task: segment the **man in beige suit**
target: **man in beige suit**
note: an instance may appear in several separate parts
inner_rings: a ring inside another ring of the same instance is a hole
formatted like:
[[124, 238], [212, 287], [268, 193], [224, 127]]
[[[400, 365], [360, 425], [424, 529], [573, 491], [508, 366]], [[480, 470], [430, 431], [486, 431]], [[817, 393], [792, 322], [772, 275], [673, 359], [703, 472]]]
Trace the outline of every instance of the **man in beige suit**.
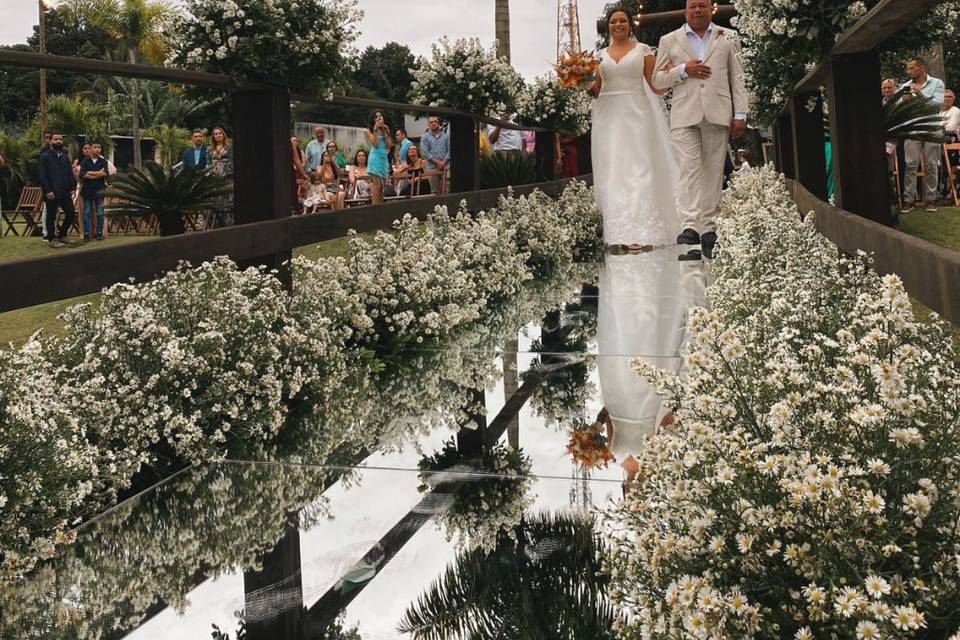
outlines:
[[713, 5], [707, 0], [686, 0], [686, 25], [664, 36], [660, 41], [653, 83], [661, 89], [673, 89], [671, 116], [671, 130], [680, 170], [680, 207], [684, 230], [678, 239], [678, 244], [701, 244], [705, 257], [712, 258], [716, 237], [715, 217], [722, 191], [724, 160], [728, 139], [741, 137], [746, 127], [748, 99], [737, 33], [712, 24]]

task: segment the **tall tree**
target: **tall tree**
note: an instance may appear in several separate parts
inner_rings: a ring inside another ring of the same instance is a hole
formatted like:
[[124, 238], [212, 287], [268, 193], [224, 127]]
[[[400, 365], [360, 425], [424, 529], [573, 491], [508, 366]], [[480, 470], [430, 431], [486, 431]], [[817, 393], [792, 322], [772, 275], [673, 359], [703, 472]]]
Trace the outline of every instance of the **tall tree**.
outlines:
[[[395, 102], [406, 102], [413, 80], [410, 70], [417, 62], [408, 46], [395, 42], [388, 42], [382, 48], [368, 47], [361, 54], [357, 71], [354, 75], [354, 81], [358, 88], [368, 91], [378, 98]], [[403, 113], [392, 112], [384, 114], [388, 122], [394, 125], [403, 124]], [[348, 93], [355, 96], [360, 95], [355, 88], [351, 88]]]
[[[66, 0], [58, 7], [66, 21], [91, 25], [100, 29], [120, 42], [125, 50], [128, 61], [134, 63], [141, 59], [160, 66], [165, 62], [168, 51], [167, 28], [178, 11], [169, 0]], [[131, 84], [132, 116], [131, 122], [135, 166], [139, 168], [142, 164], [140, 142], [139, 95], [139, 80], [133, 80]]]
[[510, 21], [509, 0], [495, 0], [495, 30], [497, 42], [497, 56], [504, 58], [509, 62], [511, 57], [510, 28]]

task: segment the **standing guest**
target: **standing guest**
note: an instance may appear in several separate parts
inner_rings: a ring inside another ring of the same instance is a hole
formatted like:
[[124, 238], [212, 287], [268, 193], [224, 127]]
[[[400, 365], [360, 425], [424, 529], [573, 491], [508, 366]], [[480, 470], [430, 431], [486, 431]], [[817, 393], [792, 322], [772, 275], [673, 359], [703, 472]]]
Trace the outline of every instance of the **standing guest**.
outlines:
[[[488, 125], [486, 129], [487, 135], [494, 152], [503, 153], [522, 152], [524, 144], [521, 131], [509, 129], [502, 129], [501, 127], [493, 125]], [[512, 124], [510, 112], [501, 113], [500, 120], [505, 123]]]
[[[531, 131], [525, 131], [521, 133], [523, 141], [523, 151], [526, 153], [534, 153], [536, 144], [536, 136], [535, 132]], [[579, 167], [578, 169], [578, 175], [579, 173]]]
[[191, 134], [191, 139], [192, 147], [184, 151], [181, 165], [185, 168], [206, 169], [208, 164], [208, 156], [207, 149], [204, 143], [204, 132], [200, 129], [194, 129]]
[[327, 144], [325, 133], [325, 129], [319, 126], [314, 129], [315, 137], [307, 144], [305, 168], [306, 173], [312, 173], [322, 164], [323, 155], [327, 149]]
[[207, 151], [207, 161], [210, 165], [210, 168], [213, 172], [226, 178], [233, 179], [233, 146], [222, 127], [214, 127], [213, 132], [210, 137], [210, 147]]
[[[51, 138], [52, 134], [48, 131], [43, 131], [42, 136], [42, 144], [38, 153], [38, 162], [40, 157], [51, 150]], [[43, 210], [41, 217], [41, 232], [43, 240], [49, 240], [46, 231], [46, 206]]]
[[[39, 174], [41, 187], [44, 194], [46, 206], [46, 215], [44, 221], [49, 247], [60, 248], [66, 246], [66, 236], [75, 219], [76, 214], [71, 193], [76, 185], [69, 158], [64, 149], [62, 133], [53, 133], [51, 137], [51, 149], [41, 155], [39, 161]], [[56, 226], [58, 208], [64, 211], [64, 219], [58, 234]]]
[[346, 170], [346, 162], [345, 157], [339, 149], [338, 145], [335, 140], [331, 140], [327, 146], [327, 153], [330, 153], [333, 157], [335, 163], [340, 169], [342, 171]]
[[371, 177], [371, 195], [373, 204], [379, 204], [383, 202], [385, 183], [389, 175], [390, 167], [388, 160], [388, 154], [393, 143], [389, 128], [385, 123], [383, 115], [380, 111], [374, 111], [370, 115], [366, 137], [371, 147], [368, 163], [368, 173]]
[[892, 79], [883, 79], [881, 85], [882, 103], [885, 104], [893, 97], [897, 90], [896, 82]]
[[[907, 139], [905, 143], [905, 164], [904, 193], [905, 201], [902, 210], [905, 214], [913, 210], [918, 199], [918, 167], [922, 156], [925, 169], [923, 202], [928, 212], [937, 212], [935, 202], [937, 197], [941, 148], [940, 144]], [[924, 58], [914, 57], [907, 62], [907, 72], [912, 81], [904, 85], [910, 92], [903, 96], [903, 100], [926, 99], [939, 106], [944, 104], [945, 88], [943, 81], [928, 74], [927, 66]]]
[[76, 180], [77, 187], [82, 186], [80, 174], [80, 164], [86, 159], [90, 157], [92, 145], [89, 143], [84, 143], [81, 147], [80, 152], [80, 156], [74, 159], [72, 163], [72, 167]]
[[420, 152], [427, 164], [428, 172], [437, 174], [429, 178], [432, 193], [439, 194], [443, 193], [444, 173], [449, 165], [450, 157], [450, 146], [449, 135], [441, 130], [439, 116], [432, 115], [428, 119], [428, 130], [422, 137], [420, 143]]
[[350, 187], [349, 197], [352, 199], [362, 199], [371, 197], [371, 184], [368, 176], [367, 161], [367, 154], [363, 149], [359, 149], [355, 155], [352, 165], [349, 170], [348, 179]]
[[960, 140], [960, 107], [955, 106], [955, 93], [951, 90], [946, 90], [944, 94], [944, 99], [943, 110], [940, 115], [943, 119], [944, 127], [947, 137], [953, 142]]
[[407, 153], [412, 145], [413, 144], [409, 139], [405, 128], [400, 127], [395, 131], [395, 140], [398, 147], [397, 155], [395, 161], [395, 165], [400, 166], [408, 161]]
[[295, 213], [299, 213], [299, 207], [301, 200], [301, 193], [306, 198], [305, 190], [307, 189], [308, 177], [305, 171], [304, 162], [304, 152], [301, 150], [298, 138], [291, 132], [290, 144], [291, 144], [292, 163], [291, 184], [291, 206]]
[[48, 131], [44, 131], [42, 135], [42, 144], [39, 151], [39, 156], [51, 150], [52, 146], [52, 134]]
[[87, 241], [93, 238], [103, 241], [104, 221], [104, 199], [103, 194], [106, 188], [106, 179], [108, 175], [108, 168], [106, 159], [102, 155], [102, 147], [100, 143], [92, 143], [89, 156], [82, 161], [80, 167], [81, 189], [81, 196], [83, 203], [83, 239]]

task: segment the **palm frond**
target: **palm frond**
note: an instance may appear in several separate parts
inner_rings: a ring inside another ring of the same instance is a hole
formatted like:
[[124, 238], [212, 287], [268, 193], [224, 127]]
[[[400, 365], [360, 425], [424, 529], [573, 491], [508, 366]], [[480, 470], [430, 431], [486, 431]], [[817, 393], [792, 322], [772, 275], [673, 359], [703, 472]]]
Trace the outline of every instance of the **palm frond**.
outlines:
[[941, 105], [921, 96], [906, 100], [901, 100], [909, 91], [909, 87], [903, 87], [883, 105], [883, 116], [886, 139], [891, 141], [909, 139], [927, 142], [940, 143], [944, 142], [944, 131], [941, 115]]
[[487, 156], [480, 156], [480, 182], [483, 189], [507, 187], [533, 183], [536, 179], [536, 167], [534, 155], [521, 153], [493, 153]]

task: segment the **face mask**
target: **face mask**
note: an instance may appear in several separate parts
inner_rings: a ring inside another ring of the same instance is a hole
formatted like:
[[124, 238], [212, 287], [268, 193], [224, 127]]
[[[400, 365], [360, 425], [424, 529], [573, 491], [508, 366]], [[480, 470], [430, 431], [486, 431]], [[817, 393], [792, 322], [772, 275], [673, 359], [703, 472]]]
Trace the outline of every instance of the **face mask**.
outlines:
[[63, 148], [63, 144], [61, 143], [53, 143], [52, 148], [58, 151], [61, 151]]

